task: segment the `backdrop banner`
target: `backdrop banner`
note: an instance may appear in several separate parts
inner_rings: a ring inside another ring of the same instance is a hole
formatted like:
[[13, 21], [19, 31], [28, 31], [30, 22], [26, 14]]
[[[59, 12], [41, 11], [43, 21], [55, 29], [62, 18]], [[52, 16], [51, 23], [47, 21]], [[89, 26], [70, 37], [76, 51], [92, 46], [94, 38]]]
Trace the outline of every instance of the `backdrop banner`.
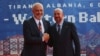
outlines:
[[[73, 22], [76, 25], [77, 29], [77, 33], [78, 33], [81, 45], [81, 56], [100, 56], [100, 0], [73, 0], [75, 1], [71, 0], [0, 0], [0, 54], [1, 56], [6, 55], [11, 55], [13, 56], [20, 55], [21, 51], [23, 48], [23, 36], [22, 27], [24, 20], [28, 19], [33, 16], [32, 13], [32, 9], [31, 11], [32, 5], [36, 2], [41, 2], [43, 4], [44, 8], [44, 19], [48, 20], [51, 24], [51, 25], [55, 22], [53, 16], [53, 10], [58, 7], [63, 9], [64, 13], [65, 14], [64, 19], [69, 22]], [[52, 48], [48, 48], [48, 50], [47, 54], [52, 56]]]

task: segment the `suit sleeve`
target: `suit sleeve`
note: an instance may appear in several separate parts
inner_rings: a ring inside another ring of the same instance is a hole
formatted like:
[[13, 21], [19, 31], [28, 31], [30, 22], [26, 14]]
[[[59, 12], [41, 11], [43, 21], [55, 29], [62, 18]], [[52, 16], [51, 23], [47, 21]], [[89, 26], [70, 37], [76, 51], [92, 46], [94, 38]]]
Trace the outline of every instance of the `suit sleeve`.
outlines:
[[80, 56], [80, 42], [77, 34], [75, 25], [72, 23], [72, 28], [71, 26], [72, 30], [72, 39], [74, 40], [75, 52], [74, 51], [75, 55], [76, 56]]
[[49, 34], [50, 38], [49, 39], [48, 44], [51, 48], [53, 45], [53, 37], [52, 32], [52, 28], [50, 26], [49, 30]]
[[37, 36], [37, 34], [32, 35], [31, 31], [32, 33], [30, 25], [28, 21], [24, 21], [23, 26], [23, 32], [25, 44], [31, 45], [32, 44], [37, 44], [37, 45], [42, 43], [42, 37]]

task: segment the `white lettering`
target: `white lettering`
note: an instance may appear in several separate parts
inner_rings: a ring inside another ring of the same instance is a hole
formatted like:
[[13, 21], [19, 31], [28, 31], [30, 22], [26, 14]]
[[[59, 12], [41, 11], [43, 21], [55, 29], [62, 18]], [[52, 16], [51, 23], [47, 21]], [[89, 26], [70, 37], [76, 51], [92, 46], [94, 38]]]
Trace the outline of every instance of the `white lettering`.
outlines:
[[68, 15], [68, 22], [72, 22], [75, 23], [75, 16], [73, 15]]
[[79, 15], [79, 22], [80, 22], [84, 23], [88, 21], [88, 17], [87, 19], [88, 15], [86, 12], [80, 12]]
[[26, 18], [27, 14], [24, 14], [23, 18], [22, 15], [23, 14], [18, 14], [18, 16], [15, 14], [12, 15], [12, 16], [14, 19], [15, 24], [18, 25], [20, 21], [22, 25], [23, 23]]
[[90, 3], [90, 7], [93, 7], [93, 3]]
[[100, 12], [97, 12], [97, 22], [100, 22]]
[[90, 17], [91, 17], [89, 21], [92, 22], [96, 22], [96, 16], [94, 15], [90, 15]]
[[100, 7], [100, 3], [98, 3], [98, 7]]

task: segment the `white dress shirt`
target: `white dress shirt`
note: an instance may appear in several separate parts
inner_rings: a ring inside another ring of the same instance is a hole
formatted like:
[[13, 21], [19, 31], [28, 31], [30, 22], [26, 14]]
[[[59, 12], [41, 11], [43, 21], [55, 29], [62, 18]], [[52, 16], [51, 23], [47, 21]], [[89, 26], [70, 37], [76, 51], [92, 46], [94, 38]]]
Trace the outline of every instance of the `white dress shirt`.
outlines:
[[41, 30], [43, 34], [45, 30], [44, 27], [42, 19], [40, 20], [36, 20], [38, 19], [34, 18], [37, 25], [38, 26], [39, 21], [41, 24], [42, 29]]
[[[62, 20], [59, 25], [60, 25], [60, 32], [61, 34], [61, 30], [63, 25], [64, 19], [62, 19]], [[57, 27], [58, 24], [56, 22], [56, 28], [58, 32], [58, 25]]]

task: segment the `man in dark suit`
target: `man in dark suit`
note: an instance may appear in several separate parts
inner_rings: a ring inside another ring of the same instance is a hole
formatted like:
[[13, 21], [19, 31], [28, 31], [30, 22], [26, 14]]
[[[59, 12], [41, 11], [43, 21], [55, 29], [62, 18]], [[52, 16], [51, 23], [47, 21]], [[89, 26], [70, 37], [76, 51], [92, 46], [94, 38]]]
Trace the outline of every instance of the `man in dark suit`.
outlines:
[[[50, 33], [50, 38], [48, 43], [50, 44], [48, 45], [53, 47], [53, 56], [80, 56], [80, 45], [78, 36], [76, 30], [75, 25], [73, 23], [64, 21], [64, 14], [62, 9], [60, 8], [56, 8], [54, 11], [54, 18], [56, 23], [52, 26], [51, 26], [50, 30], [51, 28]], [[74, 47], [73, 45], [74, 43]]]
[[49, 22], [43, 19], [42, 19], [44, 12], [43, 5], [40, 3], [37, 3], [33, 4], [32, 10], [33, 14], [33, 17], [28, 20], [25, 20], [23, 24], [23, 28], [24, 42], [24, 46], [22, 51], [21, 56], [46, 56], [46, 52], [47, 42], [49, 38], [49, 35], [47, 33], [50, 26]]

